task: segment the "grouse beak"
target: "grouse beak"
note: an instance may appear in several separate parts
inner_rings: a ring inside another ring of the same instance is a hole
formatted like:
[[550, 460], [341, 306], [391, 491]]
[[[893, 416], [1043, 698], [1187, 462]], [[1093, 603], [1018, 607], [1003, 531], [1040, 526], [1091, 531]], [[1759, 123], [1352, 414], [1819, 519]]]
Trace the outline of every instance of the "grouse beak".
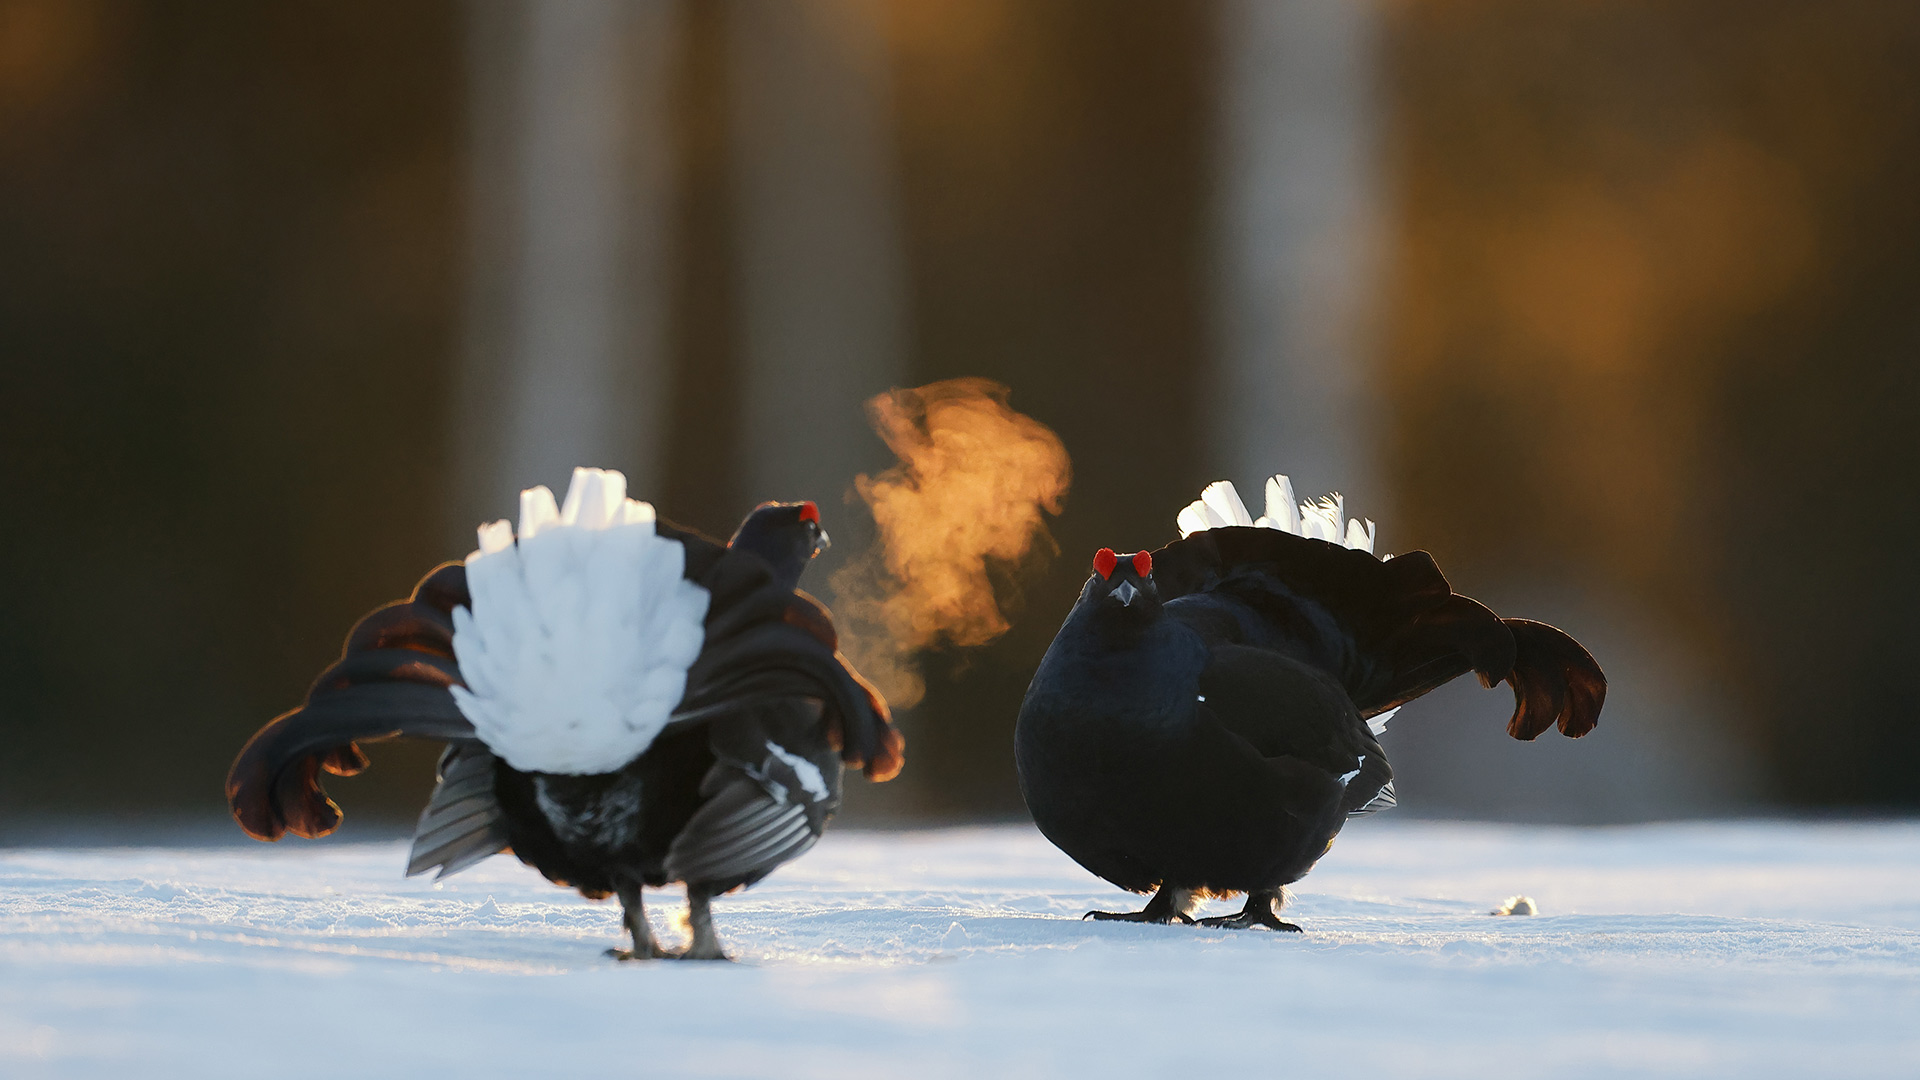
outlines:
[[1123, 581], [1111, 590], [1110, 595], [1118, 599], [1125, 606], [1130, 606], [1141, 592], [1128, 581]]
[[831, 547], [831, 541], [827, 531], [816, 526], [816, 534], [812, 555], [817, 556]]

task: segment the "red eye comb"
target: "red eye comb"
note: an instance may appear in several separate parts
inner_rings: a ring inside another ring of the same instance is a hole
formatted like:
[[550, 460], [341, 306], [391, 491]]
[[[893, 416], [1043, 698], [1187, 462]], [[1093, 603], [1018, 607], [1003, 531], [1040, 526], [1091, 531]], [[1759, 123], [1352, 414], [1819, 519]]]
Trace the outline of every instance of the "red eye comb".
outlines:
[[820, 516], [816, 503], [812, 501], [806, 501], [801, 504], [799, 520], [819, 524]]
[[1152, 567], [1152, 558], [1150, 553], [1144, 550], [1135, 554], [1132, 560], [1136, 573], [1143, 578], [1151, 575]]
[[1101, 548], [1096, 554], [1094, 560], [1094, 568], [1103, 580], [1110, 577], [1118, 562], [1118, 557], [1111, 548]]

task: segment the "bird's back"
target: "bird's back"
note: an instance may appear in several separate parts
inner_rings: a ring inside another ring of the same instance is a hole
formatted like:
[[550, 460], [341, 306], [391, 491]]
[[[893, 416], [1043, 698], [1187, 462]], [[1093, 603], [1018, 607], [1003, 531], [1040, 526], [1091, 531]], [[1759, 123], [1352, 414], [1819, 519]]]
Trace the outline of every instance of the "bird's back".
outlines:
[[1156, 581], [1168, 611], [1211, 644], [1229, 643], [1269, 650], [1298, 660], [1333, 676], [1365, 718], [1380, 715], [1471, 671], [1487, 686], [1507, 680], [1516, 693], [1516, 709], [1508, 729], [1516, 738], [1531, 739], [1553, 725], [1575, 738], [1592, 730], [1604, 699], [1605, 679], [1589, 654], [1569, 636], [1540, 622], [1501, 618], [1477, 602], [1454, 591], [1429, 554], [1417, 550], [1382, 560], [1369, 552], [1262, 527], [1222, 527], [1194, 533], [1153, 553]]

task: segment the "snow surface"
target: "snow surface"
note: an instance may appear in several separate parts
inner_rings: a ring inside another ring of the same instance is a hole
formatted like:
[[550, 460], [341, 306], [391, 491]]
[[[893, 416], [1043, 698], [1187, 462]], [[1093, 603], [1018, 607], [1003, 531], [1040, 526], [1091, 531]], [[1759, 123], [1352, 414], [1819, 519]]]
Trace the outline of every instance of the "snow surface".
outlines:
[[[510, 858], [495, 858], [440, 885], [400, 877], [406, 844], [300, 843], [204, 849], [21, 849], [0, 853], [0, 1077], [453, 1076], [1026, 1077], [1202, 1074], [1216, 1070], [1285, 1077], [1920, 1076], [1920, 824], [1715, 823], [1573, 829], [1370, 820], [1355, 823], [1286, 907], [1305, 935], [1079, 922], [1083, 911], [1138, 903], [1082, 872], [1026, 827], [895, 833], [839, 831], [758, 888], [715, 905], [721, 937], [742, 962], [617, 964], [601, 954], [618, 940], [617, 909], [552, 887]], [[1516, 892], [1536, 898], [1542, 915], [1498, 918], [1486, 912]], [[674, 936], [682, 904], [659, 893], [654, 924]]]

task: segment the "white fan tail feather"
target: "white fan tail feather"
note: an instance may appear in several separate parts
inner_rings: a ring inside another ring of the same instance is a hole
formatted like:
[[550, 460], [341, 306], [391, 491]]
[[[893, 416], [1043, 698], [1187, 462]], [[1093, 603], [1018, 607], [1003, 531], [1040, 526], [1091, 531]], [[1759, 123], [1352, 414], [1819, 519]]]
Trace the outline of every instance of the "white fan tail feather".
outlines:
[[1355, 519], [1349, 520], [1346, 547], [1373, 552], [1377, 535], [1377, 527], [1371, 519]]
[[1335, 492], [1310, 501], [1296, 502], [1293, 485], [1288, 475], [1275, 474], [1265, 484], [1265, 513], [1257, 519], [1251, 518], [1231, 481], [1219, 481], [1205, 487], [1200, 499], [1179, 512], [1176, 523], [1182, 538], [1208, 529], [1232, 526], [1251, 526], [1275, 530], [1374, 553], [1378, 527], [1369, 519], [1346, 519], [1343, 496]]
[[1290, 478], [1283, 474], [1276, 474], [1267, 480], [1265, 487], [1266, 526], [1300, 536], [1300, 513]]
[[1183, 539], [1196, 532], [1205, 531], [1212, 527], [1207, 518], [1203, 503], [1196, 502], [1181, 510], [1177, 517], [1177, 527]]
[[558, 511], [551, 491], [544, 484], [523, 490], [520, 497], [519, 538], [525, 540], [533, 538], [542, 527], [558, 518]]
[[1302, 535], [1336, 544], [1342, 543], [1344, 536], [1343, 520], [1344, 516], [1344, 498], [1336, 492], [1301, 505]]
[[704, 621], [710, 598], [706, 590], [684, 578], [685, 550], [679, 542], [656, 535], [652, 507], [625, 497], [625, 477], [614, 471], [576, 469], [563, 507], [544, 486], [522, 492], [520, 536], [515, 545], [504, 521], [481, 527], [481, 548], [466, 560], [471, 607], [454, 609], [454, 647], [466, 686], [452, 688], [457, 705], [490, 750], [519, 770], [576, 775], [613, 772], [645, 752], [685, 693], [686, 673], [704, 645]]
[[1207, 486], [1203, 491], [1201, 500], [1218, 520], [1220, 526], [1251, 526], [1253, 522], [1232, 481], [1218, 481]]
[[514, 533], [511, 525], [505, 518], [491, 523], [480, 526], [477, 532], [480, 546], [475, 554], [494, 554], [511, 546], [514, 541]]

